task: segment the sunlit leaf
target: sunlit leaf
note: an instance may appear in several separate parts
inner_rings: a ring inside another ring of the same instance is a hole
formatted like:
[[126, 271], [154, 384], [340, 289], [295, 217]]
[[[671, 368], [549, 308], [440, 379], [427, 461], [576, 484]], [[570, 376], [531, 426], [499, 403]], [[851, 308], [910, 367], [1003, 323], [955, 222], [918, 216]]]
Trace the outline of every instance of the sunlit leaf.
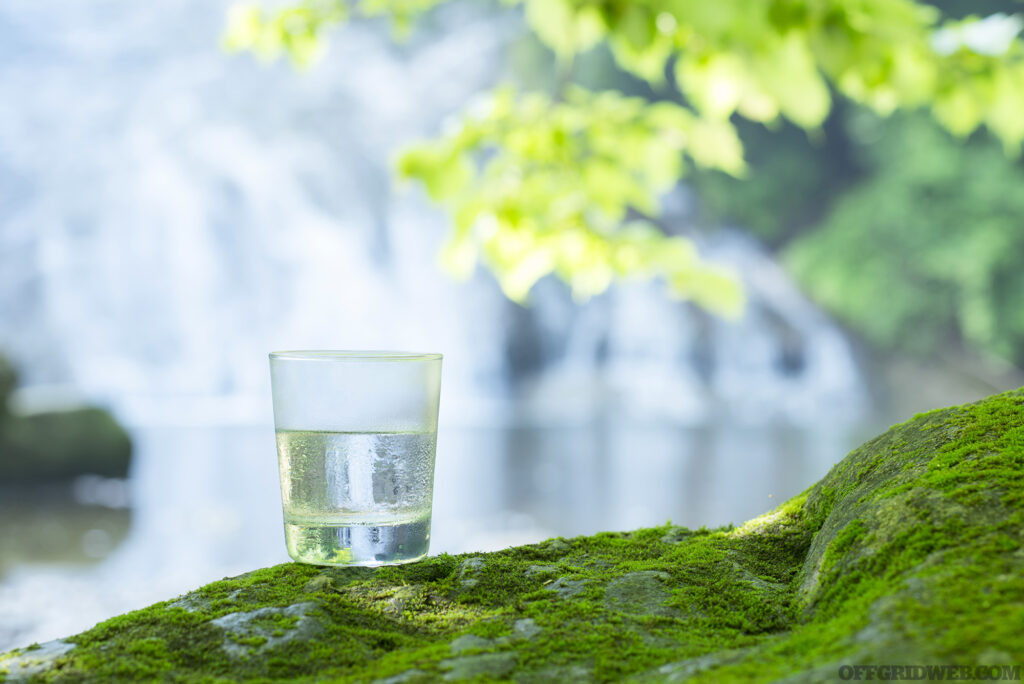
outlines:
[[[574, 57], [605, 43], [620, 68], [655, 88], [650, 100], [612, 91], [592, 93], [562, 82], [555, 96], [500, 89], [439, 138], [410, 148], [398, 161], [398, 174], [422, 184], [429, 196], [450, 211], [454, 230], [441, 259], [450, 272], [466, 275], [480, 262], [491, 270], [509, 297], [523, 302], [536, 281], [552, 273], [566, 282], [580, 299], [599, 293], [618, 277], [663, 277], [671, 293], [722, 313], [739, 311], [743, 301], [738, 279], [698, 260], [693, 244], [655, 229], [663, 193], [674, 188], [690, 164], [741, 176], [746, 172], [743, 147], [732, 121], [738, 116], [772, 125], [780, 116], [807, 130], [819, 129], [829, 116], [835, 93], [885, 116], [899, 110], [927, 109], [948, 130], [965, 137], [984, 125], [1000, 139], [1008, 153], [1019, 152], [1024, 134], [1024, 44], [1018, 36], [1024, 21], [1014, 16], [973, 17], [940, 25], [939, 10], [916, 0], [716, 0], [709, 2], [678, 0], [503, 0], [503, 4], [520, 8], [531, 31], [556, 54], [566, 75]], [[445, 0], [301, 0], [272, 10], [244, 4], [231, 10], [223, 46], [271, 58], [285, 55], [302, 67], [322, 57], [326, 31], [352, 17], [389, 16], [398, 32], [406, 31], [414, 19]], [[991, 327], [992, 315], [981, 308], [984, 291], [964, 286], [960, 304], [972, 312], [964, 324], [976, 336]], [[838, 276], [822, 279], [825, 288], [857, 287]], [[677, 93], [670, 92], [665, 74], [670, 71]], [[870, 277], [872, 262], [865, 259], [863, 277]]]

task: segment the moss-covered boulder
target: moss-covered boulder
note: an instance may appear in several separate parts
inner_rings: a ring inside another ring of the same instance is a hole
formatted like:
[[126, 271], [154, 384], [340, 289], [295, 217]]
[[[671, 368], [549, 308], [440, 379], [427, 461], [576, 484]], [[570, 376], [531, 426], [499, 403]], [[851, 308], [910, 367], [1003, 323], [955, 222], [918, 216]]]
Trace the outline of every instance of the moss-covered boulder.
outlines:
[[99, 408], [87, 407], [22, 414], [10, 412], [9, 399], [17, 380], [13, 366], [0, 355], [0, 485], [34, 483], [67, 479], [84, 474], [94, 474], [109, 477], [126, 477], [133, 448], [129, 436], [109, 412]]
[[818, 484], [767, 514], [738, 527], [694, 530], [666, 527], [543, 543], [473, 556], [439, 556], [411, 565], [370, 569], [320, 568], [289, 563], [214, 583], [181, 598], [109, 620], [78, 636], [0, 657], [9, 677], [57, 681], [158, 679], [171, 681], [267, 679], [403, 682], [448, 680], [579, 681], [835, 681], [842, 666], [864, 664], [1018, 666], [1024, 654], [1024, 391], [1014, 391], [975, 404], [923, 414], [854, 450]]
[[109, 412], [94, 406], [68, 410], [43, 412], [24, 415], [0, 417], [0, 483], [32, 483], [69, 479], [82, 474], [93, 474], [109, 477], [126, 477], [130, 463], [132, 444], [128, 434]]

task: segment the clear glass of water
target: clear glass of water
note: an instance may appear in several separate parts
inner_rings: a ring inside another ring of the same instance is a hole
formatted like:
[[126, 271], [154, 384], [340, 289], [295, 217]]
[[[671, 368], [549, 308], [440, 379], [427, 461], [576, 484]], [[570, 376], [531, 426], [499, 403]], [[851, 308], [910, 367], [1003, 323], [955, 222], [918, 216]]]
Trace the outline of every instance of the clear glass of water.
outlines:
[[298, 562], [322, 565], [379, 565], [412, 562], [426, 556], [429, 547], [437, 425], [442, 355], [383, 351], [282, 351], [269, 354], [286, 542], [289, 555]]

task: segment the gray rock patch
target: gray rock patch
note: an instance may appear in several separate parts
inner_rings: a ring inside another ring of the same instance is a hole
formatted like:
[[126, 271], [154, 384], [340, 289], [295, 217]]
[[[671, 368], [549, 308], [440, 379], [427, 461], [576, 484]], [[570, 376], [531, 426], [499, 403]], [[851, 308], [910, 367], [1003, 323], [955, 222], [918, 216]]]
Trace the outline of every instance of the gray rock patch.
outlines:
[[694, 532], [688, 528], [675, 526], [670, 528], [660, 539], [661, 542], [668, 544], [677, 544], [693, 536]]
[[465, 559], [461, 564], [459, 571], [460, 576], [464, 576], [468, 574], [473, 574], [486, 565], [486, 561], [481, 557], [473, 557]]
[[545, 668], [534, 672], [516, 673], [515, 680], [518, 684], [564, 684], [568, 682], [575, 684], [584, 684], [594, 681], [591, 667], [579, 664], [568, 665]]
[[563, 577], [544, 587], [546, 590], [554, 592], [561, 598], [571, 598], [576, 596], [583, 591], [587, 582], [586, 580], [570, 580]]
[[441, 668], [448, 671], [443, 678], [448, 681], [473, 678], [486, 675], [497, 678], [505, 677], [515, 670], [518, 660], [517, 654], [512, 652], [504, 652], [502, 653], [488, 653], [465, 656], [445, 660], [440, 663]]
[[564, 553], [570, 549], [570, 545], [561, 539], [555, 538], [542, 543], [542, 545], [546, 550]]
[[557, 574], [558, 570], [553, 565], [535, 564], [528, 566], [524, 573], [525, 577], [532, 579], [541, 578]]
[[[189, 612], [198, 612], [209, 611], [211, 601], [198, 592], [194, 592], [185, 595], [170, 603], [169, 606], [183, 609]], [[236, 590], [229, 593], [226, 598], [233, 601], [237, 599], [240, 592]], [[250, 573], [246, 573], [247, 574], [239, 577], [244, 577]]]
[[526, 618], [515, 621], [513, 629], [514, 635], [527, 640], [532, 639], [543, 631], [541, 627], [537, 625], [534, 619], [530, 618]]
[[303, 588], [303, 592], [306, 593], [322, 592], [332, 590], [334, 587], [334, 582], [331, 577], [324, 575], [317, 575], [308, 581]]
[[374, 680], [374, 684], [403, 684], [412, 681], [427, 681], [427, 674], [424, 670], [413, 669], [387, 678]]
[[34, 676], [48, 670], [54, 661], [74, 649], [74, 644], [59, 640], [42, 643], [37, 647], [29, 649], [24, 649], [18, 654], [7, 660], [0, 663], [0, 676], [0, 680], [10, 683], [27, 681]]
[[[231, 656], [239, 658], [262, 652], [288, 642], [307, 639], [321, 632], [323, 626], [308, 613], [319, 607], [314, 602], [304, 602], [281, 608], [269, 607], [247, 612], [231, 613], [211, 621], [211, 623], [225, 631], [227, 637], [221, 647]], [[259, 624], [259, 620], [274, 615], [297, 618], [291, 626], [282, 628], [269, 625]], [[255, 639], [265, 639], [259, 645], [242, 643], [236, 640]]]
[[663, 682], [682, 682], [700, 673], [714, 668], [722, 664], [722, 657], [716, 653], [702, 656], [664, 665], [657, 669], [657, 672]]
[[464, 560], [460, 565], [458, 572], [458, 576], [460, 581], [460, 585], [465, 588], [472, 588], [478, 584], [478, 579], [473, 576], [487, 564], [482, 557], [472, 557]]
[[467, 634], [459, 637], [451, 642], [450, 647], [453, 654], [459, 654], [468, 651], [485, 649], [495, 645], [492, 640], [472, 634]]
[[605, 559], [597, 558], [584, 563], [586, 567], [592, 570], [605, 570], [614, 568], [615, 564]]
[[667, 573], [658, 571], [640, 571], [626, 574], [611, 581], [606, 588], [605, 603], [609, 609], [631, 615], [652, 615], [673, 616], [678, 615], [680, 611], [664, 606], [665, 602], [670, 598], [670, 592], [664, 583], [671, 579]]
[[180, 608], [190, 613], [204, 610], [209, 607], [209, 602], [190, 594], [170, 603], [168, 607]]
[[766, 592], [782, 592], [786, 590], [786, 585], [761, 578], [749, 571], [739, 562], [742, 558], [737, 552], [730, 552], [729, 559], [731, 564], [739, 576], [741, 580], [751, 585], [755, 590]]
[[422, 595], [422, 585], [414, 584], [383, 588], [358, 584], [338, 589], [335, 583], [335, 591], [348, 596], [363, 606], [391, 617], [402, 618], [408, 605]]

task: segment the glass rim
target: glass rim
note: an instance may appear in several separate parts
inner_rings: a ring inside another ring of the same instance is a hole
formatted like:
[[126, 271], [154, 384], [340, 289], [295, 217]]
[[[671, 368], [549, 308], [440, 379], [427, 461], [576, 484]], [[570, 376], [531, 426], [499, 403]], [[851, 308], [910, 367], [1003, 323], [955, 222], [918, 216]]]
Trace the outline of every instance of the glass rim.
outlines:
[[443, 354], [439, 353], [424, 353], [401, 351], [379, 350], [289, 350], [270, 352], [269, 357], [272, 361], [279, 360], [297, 361], [376, 362], [411, 361], [423, 361], [442, 360]]

